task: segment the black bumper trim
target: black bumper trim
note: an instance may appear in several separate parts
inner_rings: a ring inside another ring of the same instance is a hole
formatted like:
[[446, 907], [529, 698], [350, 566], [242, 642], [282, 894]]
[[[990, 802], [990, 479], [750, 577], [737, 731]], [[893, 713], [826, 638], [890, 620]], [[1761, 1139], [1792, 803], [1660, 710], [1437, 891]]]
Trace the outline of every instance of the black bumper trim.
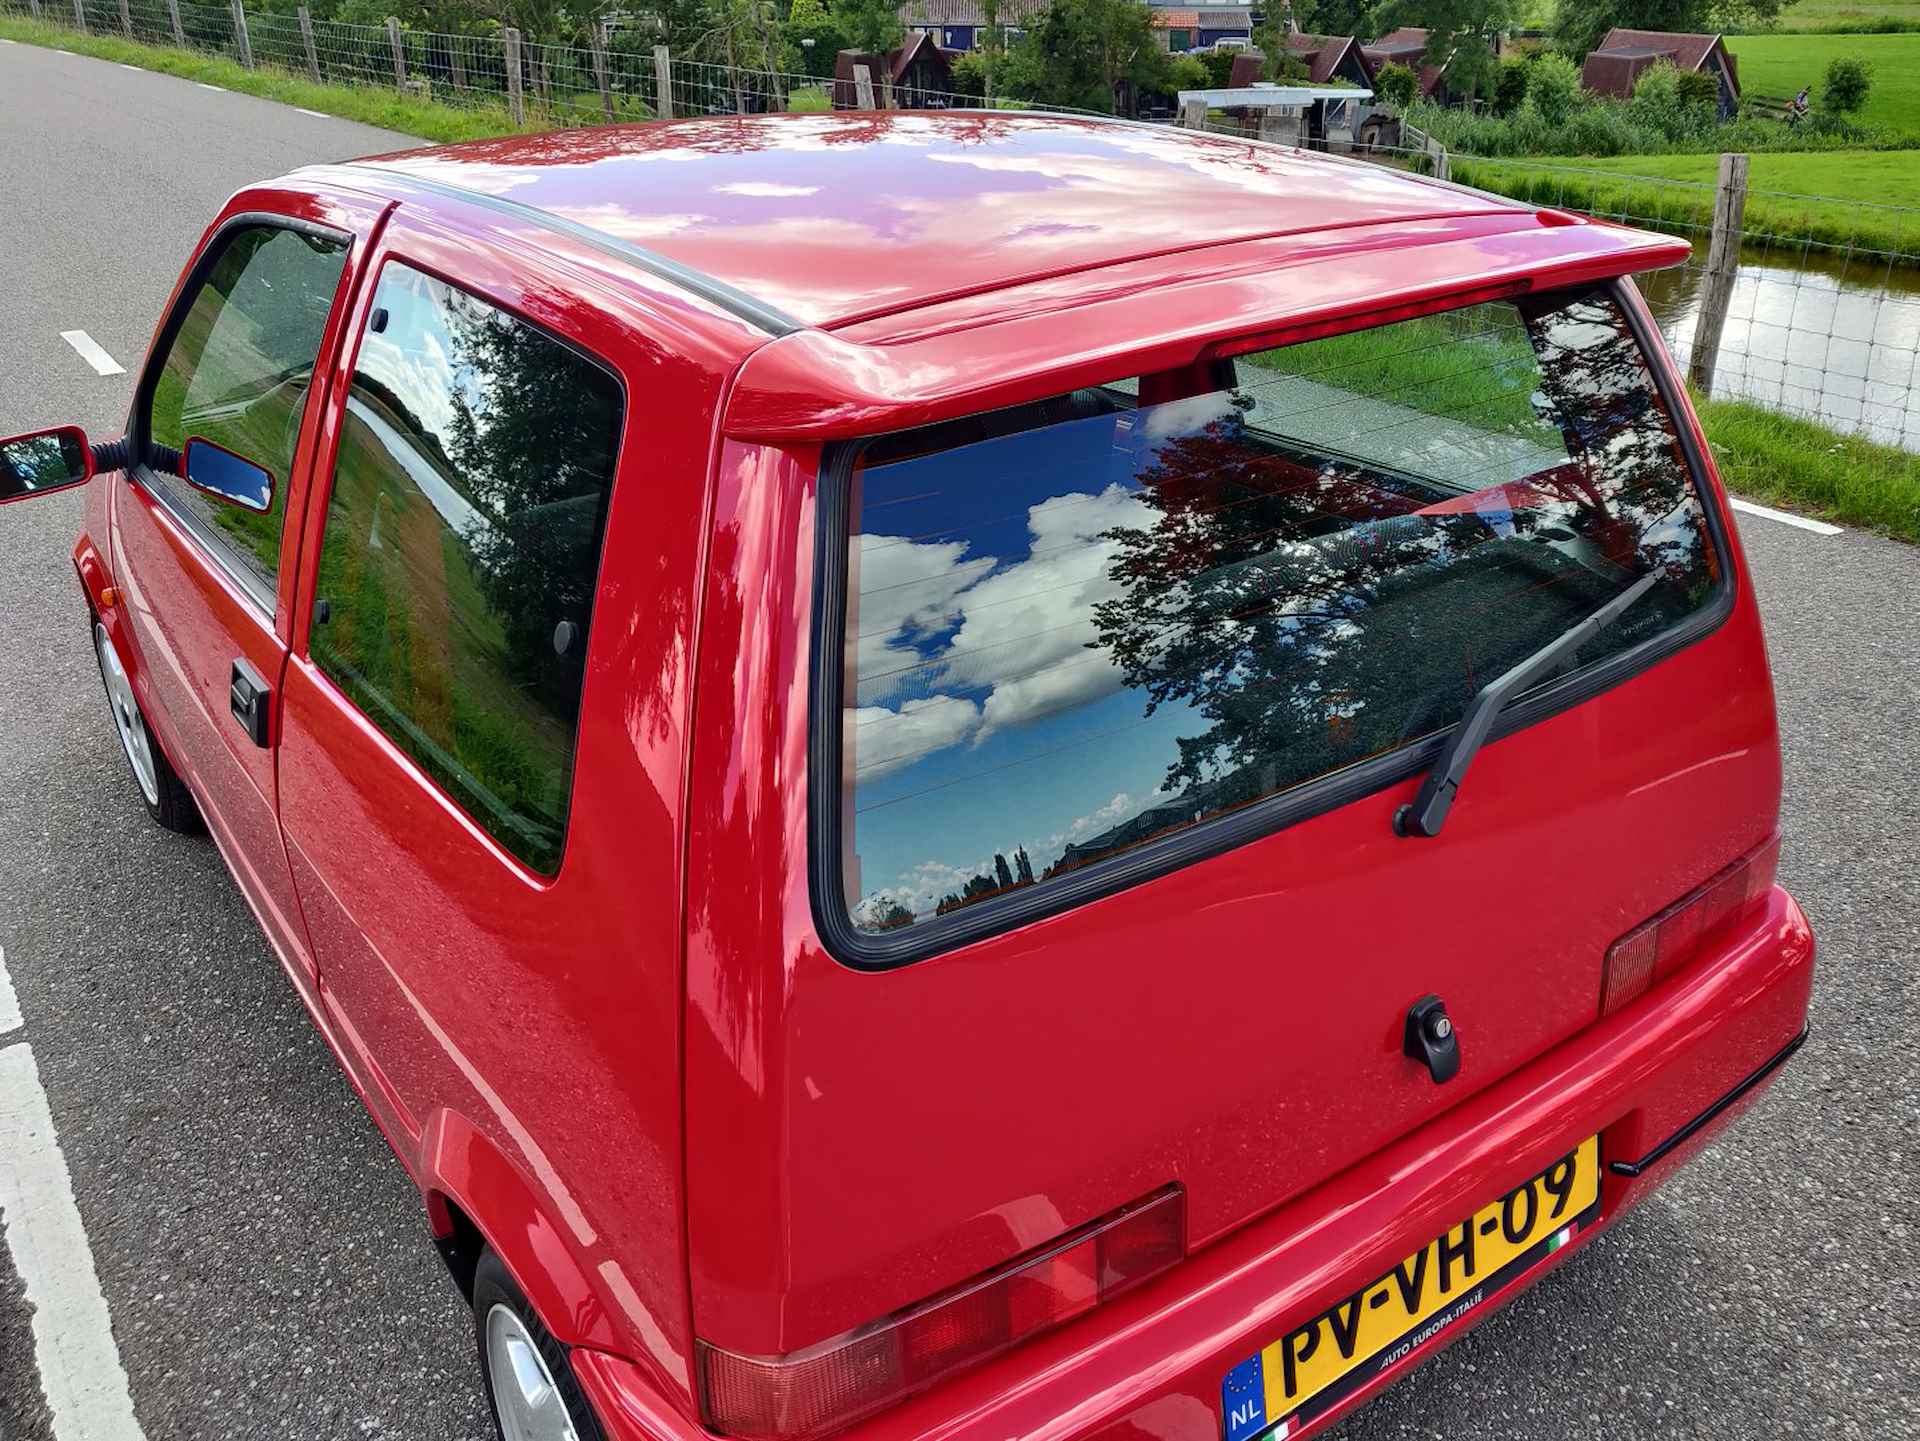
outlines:
[[1608, 1164], [1609, 1172], [1622, 1177], [1637, 1177], [1714, 1120], [1783, 1065], [1807, 1040], [1810, 1028], [1804, 1026], [1802, 1031], [1778, 1052], [1721, 1098], [1637, 1161], [1613, 1161]]

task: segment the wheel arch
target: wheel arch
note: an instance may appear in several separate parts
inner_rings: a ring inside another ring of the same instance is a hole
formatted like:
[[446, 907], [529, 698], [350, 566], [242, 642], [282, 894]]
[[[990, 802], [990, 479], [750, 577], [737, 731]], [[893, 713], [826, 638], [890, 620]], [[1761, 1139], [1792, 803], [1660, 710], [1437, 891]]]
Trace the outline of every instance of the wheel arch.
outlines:
[[483, 1247], [494, 1251], [555, 1338], [567, 1345], [626, 1351], [607, 1305], [523, 1173], [490, 1138], [457, 1112], [437, 1110], [422, 1133], [417, 1172], [434, 1241], [462, 1293], [471, 1300], [473, 1276]]

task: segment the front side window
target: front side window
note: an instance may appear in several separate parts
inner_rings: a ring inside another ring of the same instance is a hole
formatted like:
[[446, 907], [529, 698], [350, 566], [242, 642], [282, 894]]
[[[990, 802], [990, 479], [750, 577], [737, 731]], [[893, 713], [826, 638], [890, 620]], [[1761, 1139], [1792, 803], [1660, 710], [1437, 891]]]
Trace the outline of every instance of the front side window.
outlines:
[[438, 279], [391, 262], [382, 273], [356, 361], [321, 550], [310, 651], [316, 665], [505, 848], [543, 874], [557, 871], [563, 846], [592, 605], [624, 408], [621, 388], [610, 372], [535, 327]]
[[1652, 570], [1662, 581], [1577, 658], [1584, 668], [1663, 632], [1709, 604], [1720, 564], [1677, 432], [1619, 304], [1603, 291], [1464, 309], [1224, 360], [1209, 381], [1158, 375], [870, 443], [854, 458], [849, 483], [838, 833], [843, 899], [854, 931], [872, 936], [917, 928], [1060, 880], [1453, 726], [1477, 690]]
[[[346, 243], [328, 236], [264, 224], [231, 231], [175, 331], [153, 386], [146, 430], [148, 466], [172, 500], [212, 528], [248, 576], [271, 591], [277, 578], [289, 476], [318, 352], [345, 265]], [[255, 511], [189, 486], [176, 472], [188, 438], [204, 439], [261, 467], [272, 480], [265, 511]]]

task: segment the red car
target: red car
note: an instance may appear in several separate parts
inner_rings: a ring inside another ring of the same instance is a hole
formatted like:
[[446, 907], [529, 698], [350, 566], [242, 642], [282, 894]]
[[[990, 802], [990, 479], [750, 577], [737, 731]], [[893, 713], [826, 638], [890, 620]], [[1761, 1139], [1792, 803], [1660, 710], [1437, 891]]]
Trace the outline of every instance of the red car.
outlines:
[[1775, 873], [1780, 764], [1769, 668], [1750, 579], [1698, 422], [1629, 274], [1681, 261], [1686, 244], [1325, 156], [1138, 125], [1031, 115], [838, 113], [563, 131], [306, 170], [235, 196], [208, 231], [155, 336], [124, 437], [95, 446], [70, 429], [8, 442], [2, 486], [22, 495], [93, 477], [75, 560], [119, 736], [156, 821], [208, 828], [319, 1026], [423, 1195], [427, 1225], [474, 1309], [483, 1371], [506, 1438], [1146, 1438], [1248, 1441], [1324, 1428], [1590, 1241], [1750, 1101], [1804, 1038], [1815, 943]]

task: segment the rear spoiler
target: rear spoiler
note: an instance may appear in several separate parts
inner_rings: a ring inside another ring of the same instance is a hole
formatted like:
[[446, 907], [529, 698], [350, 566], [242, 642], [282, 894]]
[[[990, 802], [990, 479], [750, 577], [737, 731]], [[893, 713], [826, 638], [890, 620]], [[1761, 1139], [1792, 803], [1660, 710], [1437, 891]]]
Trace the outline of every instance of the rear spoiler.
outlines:
[[1547, 211], [1517, 210], [1451, 223], [1447, 231], [1318, 247], [1253, 240], [1111, 270], [1125, 279], [1103, 282], [1104, 272], [1019, 286], [930, 311], [918, 311], [836, 333], [801, 330], [761, 346], [743, 362], [722, 428], [730, 438], [771, 443], [816, 443], [911, 428], [1245, 351], [1528, 292], [1588, 284], [1685, 262], [1692, 250], [1685, 240]]

